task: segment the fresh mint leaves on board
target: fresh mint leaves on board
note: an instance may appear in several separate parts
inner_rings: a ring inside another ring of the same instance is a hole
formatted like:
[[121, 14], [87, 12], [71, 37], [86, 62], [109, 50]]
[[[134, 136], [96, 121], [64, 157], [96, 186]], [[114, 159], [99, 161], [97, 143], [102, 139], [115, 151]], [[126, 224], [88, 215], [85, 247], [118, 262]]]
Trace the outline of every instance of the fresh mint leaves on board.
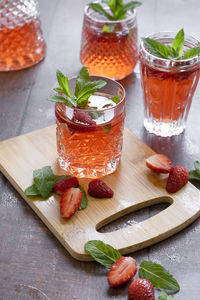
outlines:
[[[108, 20], [113, 21], [122, 20], [126, 18], [126, 12], [131, 9], [135, 8], [141, 5], [141, 2], [136, 1], [132, 1], [128, 3], [124, 4], [122, 0], [102, 0], [102, 3], [106, 4], [108, 9], [104, 8], [100, 3], [89, 3], [89, 7], [99, 14], [100, 14], [106, 17]], [[103, 31], [108, 32], [113, 31], [113, 29], [104, 27], [103, 30]]]
[[106, 82], [102, 80], [92, 81], [91, 82], [90, 77], [87, 69], [84, 65], [80, 71], [80, 72], [77, 78], [75, 90], [75, 94], [73, 96], [69, 85], [69, 81], [67, 76], [64, 76], [62, 72], [58, 70], [56, 74], [59, 87], [54, 89], [54, 91], [61, 94], [62, 95], [57, 95], [57, 94], [49, 96], [47, 100], [60, 103], [63, 103], [71, 107], [85, 108], [87, 105], [89, 97], [106, 85]]
[[107, 268], [110, 269], [114, 262], [115, 263], [121, 256], [120, 252], [108, 244], [106, 244], [103, 242], [99, 240], [90, 240], [92, 241], [88, 241], [85, 245], [85, 251], [91, 255], [95, 261], [96, 261]]
[[188, 59], [196, 56], [200, 54], [200, 47], [198, 47], [192, 48], [186, 51], [183, 56], [184, 36], [184, 29], [181, 29], [176, 35], [173, 41], [172, 45], [166, 45], [159, 42], [153, 39], [149, 38], [142, 38], [145, 48], [147, 48], [150, 52], [152, 54], [157, 57], [172, 60]]
[[[56, 182], [62, 179], [68, 178], [72, 176], [70, 175], [57, 175], [53, 174], [53, 172], [50, 166], [45, 166], [45, 167], [33, 171], [33, 178], [34, 182], [30, 187], [26, 188], [24, 192], [26, 196], [31, 197], [42, 197], [43, 199], [47, 199], [53, 192], [53, 187]], [[78, 187], [82, 192], [82, 199], [81, 204], [79, 208], [80, 210], [86, 208], [88, 204], [88, 201], [86, 193], [83, 187], [79, 185]]]
[[193, 170], [189, 171], [189, 180], [195, 180], [200, 181], [200, 163], [199, 161], [195, 161], [194, 165], [195, 169], [196, 170]]
[[178, 283], [168, 271], [163, 267], [159, 264], [155, 263], [151, 261], [144, 261], [140, 264], [139, 275], [140, 278], [144, 278], [148, 280], [152, 283], [154, 287], [168, 290], [172, 290], [176, 291], [180, 290], [180, 287]]
[[166, 292], [162, 291], [159, 296], [157, 300], [174, 300], [174, 296], [172, 295], [168, 295]]

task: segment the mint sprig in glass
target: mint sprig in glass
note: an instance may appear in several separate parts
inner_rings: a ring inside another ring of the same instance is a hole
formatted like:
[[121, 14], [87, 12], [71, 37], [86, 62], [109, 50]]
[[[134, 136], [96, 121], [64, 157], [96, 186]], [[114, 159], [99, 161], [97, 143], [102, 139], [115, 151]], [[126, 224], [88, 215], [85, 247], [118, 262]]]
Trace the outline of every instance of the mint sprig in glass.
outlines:
[[176, 135], [178, 135], [184, 131], [193, 97], [199, 80], [200, 72], [200, 42], [195, 38], [184, 33], [184, 29], [181, 29], [178, 33], [170, 32], [161, 32], [150, 35], [142, 39], [140, 47], [140, 66], [144, 99], [145, 112], [144, 127], [151, 133], [165, 137]]
[[125, 92], [122, 86], [118, 83], [108, 78], [96, 76], [90, 76], [86, 67], [83, 67], [77, 77], [70, 79], [58, 70], [56, 74], [58, 86], [54, 90], [54, 94], [50, 95], [48, 100], [55, 102], [55, 111], [57, 128], [56, 129], [57, 144], [58, 160], [60, 167], [75, 176], [93, 178], [101, 177], [114, 172], [119, 164], [121, 155], [123, 130], [125, 114]]
[[82, 33], [80, 57], [82, 64], [88, 68], [89, 73], [101, 76], [105, 76], [110, 78], [119, 80], [131, 74], [137, 62], [138, 58], [137, 32], [136, 9], [141, 3], [137, 1], [131, 1], [125, 4], [122, 0], [103, 0], [105, 1], [91, 2], [85, 7]]

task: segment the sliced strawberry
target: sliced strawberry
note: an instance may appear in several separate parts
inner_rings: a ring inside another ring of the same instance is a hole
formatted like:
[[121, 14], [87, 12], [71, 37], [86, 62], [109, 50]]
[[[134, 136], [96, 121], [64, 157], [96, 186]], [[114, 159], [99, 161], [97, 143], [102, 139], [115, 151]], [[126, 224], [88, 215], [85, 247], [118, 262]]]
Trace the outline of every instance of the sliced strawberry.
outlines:
[[68, 218], [72, 216], [78, 209], [81, 203], [82, 197], [82, 193], [80, 189], [72, 187], [68, 189], [61, 195], [60, 202], [60, 212], [62, 217], [64, 218]]
[[123, 284], [128, 281], [135, 275], [137, 271], [137, 267], [136, 262], [132, 257], [124, 257], [122, 256], [113, 264], [109, 272], [108, 277], [108, 281], [109, 285], [115, 287], [120, 285]]
[[88, 194], [93, 197], [98, 198], [112, 198], [114, 194], [114, 192], [109, 188], [105, 182], [99, 179], [94, 179], [89, 183], [88, 190]]
[[147, 280], [142, 278], [137, 278], [139, 279], [134, 279], [129, 287], [128, 291], [129, 299], [132, 300], [155, 300], [154, 293], [154, 288], [151, 282]]
[[156, 172], [163, 173], [169, 173], [171, 172], [173, 168], [172, 163], [168, 157], [163, 154], [156, 154], [146, 159], [146, 163], [147, 167], [148, 167], [152, 170]]
[[61, 179], [55, 183], [53, 188], [54, 192], [58, 194], [62, 194], [63, 192], [71, 187], [78, 187], [79, 183], [77, 178], [75, 177], [68, 177], [70, 178]]
[[188, 181], [189, 177], [189, 173], [188, 173], [187, 169], [182, 166], [175, 166], [172, 171], [169, 175], [167, 182], [166, 188], [169, 193], [174, 193], [181, 189]]
[[72, 120], [73, 123], [68, 123], [68, 127], [71, 129], [79, 131], [87, 132], [94, 131], [97, 129], [96, 123], [88, 113], [88, 112], [85, 111], [80, 109], [76, 109], [75, 111], [74, 109], [74, 114]]

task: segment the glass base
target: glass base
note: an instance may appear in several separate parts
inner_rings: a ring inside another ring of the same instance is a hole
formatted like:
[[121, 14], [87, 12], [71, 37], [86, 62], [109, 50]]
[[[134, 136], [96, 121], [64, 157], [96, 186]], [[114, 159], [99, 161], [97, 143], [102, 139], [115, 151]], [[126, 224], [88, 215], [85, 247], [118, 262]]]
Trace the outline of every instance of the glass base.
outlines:
[[115, 172], [119, 164], [120, 158], [116, 159], [116, 158], [107, 163], [103, 166], [95, 167], [97, 168], [84, 167], [72, 165], [61, 157], [59, 157], [58, 160], [61, 168], [74, 176], [81, 178], [98, 178], [103, 177], [107, 175], [111, 174]]
[[158, 136], [165, 137], [170, 137], [172, 136], [181, 134], [184, 130], [185, 129], [185, 125], [179, 126], [175, 121], [174, 123], [170, 122], [160, 122], [153, 120], [149, 120], [145, 118], [144, 122], [144, 126], [148, 132], [152, 133]]

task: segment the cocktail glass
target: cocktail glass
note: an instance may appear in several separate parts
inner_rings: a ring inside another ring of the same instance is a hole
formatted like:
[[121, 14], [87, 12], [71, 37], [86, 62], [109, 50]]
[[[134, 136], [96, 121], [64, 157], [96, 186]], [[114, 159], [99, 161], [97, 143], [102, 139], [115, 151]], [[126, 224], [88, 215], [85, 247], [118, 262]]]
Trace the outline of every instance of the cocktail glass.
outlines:
[[31, 66], [36, 64], [44, 58], [46, 50], [46, 45], [43, 38], [39, 17], [38, 6], [37, 0], [17, 0], [13, 1], [5, 0], [0, 2], [0, 71], [9, 71], [22, 69], [27, 68]]
[[[55, 111], [57, 127], [57, 143], [58, 159], [61, 167], [75, 176], [79, 177], [98, 178], [113, 173], [116, 169], [120, 161], [122, 148], [125, 111], [125, 90], [120, 84], [113, 80], [104, 77], [94, 76], [90, 76], [91, 80], [99, 80], [101, 79], [107, 82], [107, 85], [89, 98], [89, 106], [85, 109], [70, 107], [62, 103], [55, 103]], [[72, 92], [74, 90], [76, 82], [76, 78], [74, 78], [69, 81]], [[119, 103], [115, 104], [112, 100], [108, 99], [112, 96], [119, 96]]]
[[[87, 5], [84, 12], [84, 19], [82, 33], [80, 57], [82, 64], [86, 66], [90, 74], [95, 75], [105, 76], [110, 78], [119, 80], [131, 74], [137, 62], [138, 58], [137, 31], [136, 14], [136, 9], [128, 10], [126, 19], [118, 21], [111, 21], [95, 12]], [[109, 31], [105, 33], [105, 27]]]
[[[200, 57], [198, 56], [189, 59], [175, 60], [170, 60], [157, 57], [151, 54], [145, 47], [142, 40], [140, 47], [140, 68], [144, 98], [145, 112], [144, 127], [151, 133], [164, 137], [178, 135], [184, 131], [193, 96], [196, 89], [200, 73]], [[172, 32], [159, 32], [161, 33], [152, 34], [147, 37], [154, 39], [164, 44], [171, 44], [176, 34]], [[185, 35], [184, 52], [194, 47], [199, 47], [199, 41], [189, 35]]]

